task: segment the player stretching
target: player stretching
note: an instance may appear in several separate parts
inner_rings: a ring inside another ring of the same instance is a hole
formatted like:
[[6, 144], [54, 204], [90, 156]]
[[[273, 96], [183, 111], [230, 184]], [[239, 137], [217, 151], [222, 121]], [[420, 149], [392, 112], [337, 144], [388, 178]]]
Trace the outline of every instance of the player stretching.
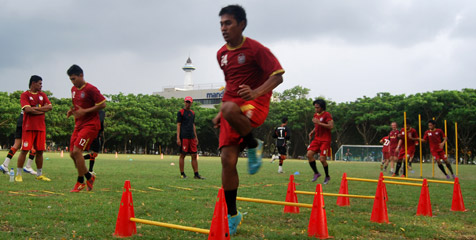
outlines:
[[380, 141], [381, 144], [383, 144], [382, 152], [383, 156], [383, 160], [380, 167], [381, 171], [386, 171], [387, 168], [389, 163], [390, 154], [389, 149], [390, 141], [388, 136], [384, 136]]
[[286, 140], [287, 142], [290, 138], [290, 132], [288, 126], [287, 128], [288, 119], [287, 117], [283, 117], [281, 126], [275, 128], [274, 132], [272, 136], [272, 137], [277, 139], [276, 142], [276, 146], [279, 154], [279, 162], [278, 173], [283, 173], [283, 169], [282, 168], [283, 162], [286, 158], [287, 154], [287, 147]]
[[195, 118], [195, 114], [191, 107], [193, 101], [192, 97], [188, 96], [184, 100], [185, 106], [177, 114], [177, 144], [180, 148], [179, 165], [181, 174], [181, 178], [187, 178], [187, 177], [184, 171], [184, 160], [187, 153], [190, 153], [192, 161], [191, 162], [194, 173], [194, 179], [205, 179], [199, 174], [198, 169], [197, 154], [198, 136], [196, 132], [196, 127], [194, 122]]
[[331, 139], [331, 129], [333, 128], [334, 124], [332, 117], [330, 113], [326, 111], [326, 103], [323, 99], [318, 99], [313, 102], [315, 109], [315, 113], [312, 120], [316, 127], [309, 133], [309, 139], [312, 141], [308, 147], [307, 156], [309, 163], [311, 167], [314, 172], [314, 176], [312, 182], [316, 181], [321, 175], [318, 171], [314, 157], [316, 153], [320, 152], [320, 156], [319, 158], [324, 169], [326, 175], [325, 179], [323, 183], [326, 184], [330, 181], [330, 177], [328, 169], [328, 165], [326, 160], [328, 151], [330, 147]]
[[105, 112], [102, 110], [100, 110], [99, 113], [101, 128], [97, 136], [97, 138], [95, 138], [91, 144], [90, 148], [91, 152], [90, 153], [83, 156], [85, 160], [89, 158], [89, 172], [90, 172], [95, 175], [93, 168], [94, 168], [95, 160], [101, 148], [101, 141], [102, 137], [101, 137], [104, 130], [104, 126]]
[[392, 122], [391, 125], [391, 130], [388, 137], [389, 137], [390, 142], [389, 149], [390, 160], [391, 168], [390, 173], [395, 173], [394, 168], [395, 163], [397, 160], [399, 152], [396, 149], [398, 145], [399, 137], [398, 139], [399, 131], [397, 128], [397, 124], [396, 122]]
[[[86, 167], [83, 155], [83, 150], [88, 150], [93, 140], [97, 137], [101, 127], [100, 120], [98, 112], [106, 107], [106, 100], [104, 97], [96, 87], [85, 81], [82, 69], [77, 65], [73, 65], [66, 71], [71, 81], [74, 86], [71, 89], [73, 106], [67, 113], [67, 117], [74, 116], [75, 122], [75, 127], [70, 140], [70, 155], [74, 162], [78, 172], [77, 182], [74, 186], [71, 192], [79, 192], [87, 186], [88, 191], [92, 190], [96, 176], [90, 173]], [[84, 178], [86, 178], [86, 185], [84, 182]]]
[[224, 72], [226, 87], [220, 112], [213, 120], [215, 127], [220, 126], [219, 147], [221, 151], [222, 171], [222, 185], [225, 191], [225, 198], [227, 203], [230, 234], [236, 233], [237, 227], [241, 221], [242, 217], [241, 213], [236, 210], [236, 199], [239, 179], [236, 167], [240, 151], [248, 147], [248, 170], [250, 174], [255, 174], [261, 166], [261, 162], [263, 143], [252, 136], [252, 129], [261, 125], [265, 120], [269, 111], [269, 106], [272, 90], [283, 81], [282, 75], [284, 71], [276, 58], [269, 49], [265, 47], [255, 40], [243, 36], [243, 32], [247, 24], [246, 13], [240, 5], [230, 5], [221, 9], [219, 13], [220, 18], [221, 32], [226, 43], [217, 53], [217, 59], [220, 67]]
[[27, 153], [34, 148], [36, 151], [36, 160], [37, 170], [36, 179], [44, 181], [49, 181], [51, 180], [42, 174], [43, 160], [43, 151], [45, 150], [46, 142], [45, 112], [52, 110], [52, 106], [46, 94], [41, 91], [42, 87], [42, 77], [33, 74], [30, 79], [29, 86], [30, 90], [21, 94], [20, 100], [24, 116], [22, 127], [23, 132], [22, 135], [22, 146], [20, 154], [17, 161], [17, 174], [14, 181], [22, 182], [22, 176], [21, 174]]
[[428, 120], [428, 126], [429, 130], [425, 131], [424, 136], [421, 142], [429, 142], [431, 154], [432, 154], [440, 169], [445, 175], [448, 180], [451, 177], [446, 173], [445, 169], [442, 164], [443, 160], [451, 173], [454, 180], [455, 176], [450, 163], [447, 159], [447, 157], [443, 148], [447, 140], [447, 138], [444, 133], [441, 129], [435, 128], [437, 123], [433, 120]]
[[[397, 145], [396, 151], [399, 152], [397, 165], [395, 173], [391, 176], [397, 176], [399, 173], [400, 167], [402, 167], [402, 162], [403, 164], [403, 174], [400, 176], [403, 177], [407, 176], [406, 170], [405, 159], [405, 140], [404, 138], [405, 134], [405, 130], [403, 127], [400, 131], [399, 138], [398, 147]], [[414, 156], [416, 143], [415, 142], [419, 140], [418, 134], [416, 130], [410, 126], [412, 125], [407, 121], [406, 128], [407, 126], [407, 162], [411, 162]]]

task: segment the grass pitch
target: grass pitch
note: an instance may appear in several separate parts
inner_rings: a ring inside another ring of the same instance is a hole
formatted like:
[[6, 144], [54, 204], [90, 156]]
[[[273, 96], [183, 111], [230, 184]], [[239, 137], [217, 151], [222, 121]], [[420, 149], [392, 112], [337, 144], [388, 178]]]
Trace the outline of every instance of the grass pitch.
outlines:
[[[10, 183], [8, 175], [0, 176], [0, 239], [112, 239], [125, 179], [131, 181], [135, 214], [137, 218], [209, 229], [218, 189], [221, 185], [221, 165], [218, 157], [199, 157], [199, 172], [207, 180], [194, 180], [188, 155], [185, 168], [189, 179], [179, 179], [178, 156], [166, 156], [162, 159], [156, 155], [120, 155], [117, 159], [111, 154], [100, 154], [96, 161], [95, 170], [97, 177], [93, 192], [69, 193], [76, 180], [76, 169], [67, 154], [62, 159], [58, 153], [45, 153], [44, 173], [53, 182], [41, 182], [24, 173], [22, 183]], [[459, 174], [464, 202], [468, 212], [450, 212], [453, 189], [452, 185], [430, 183], [429, 189], [434, 217], [415, 216], [421, 188], [387, 184], [389, 200], [387, 204], [390, 224], [378, 224], [369, 221], [374, 200], [360, 199], [350, 199], [351, 207], [337, 207], [335, 197], [324, 197], [326, 208], [329, 235], [339, 239], [476, 239], [476, 178], [474, 174], [476, 167], [459, 165]], [[239, 209], [245, 216], [237, 234], [231, 239], [306, 239], [311, 209], [300, 208], [300, 214], [284, 214], [282, 206], [243, 202], [237, 202]], [[314, 191], [317, 184], [310, 182], [312, 171], [305, 160], [287, 160], [284, 164], [285, 174], [277, 174], [277, 162], [270, 164], [268, 159], [264, 159], [262, 169], [255, 175], [248, 175], [246, 171], [246, 159], [240, 159], [238, 165], [240, 176], [239, 196], [284, 201], [290, 173], [300, 172], [295, 177], [297, 190]], [[344, 172], [353, 177], [378, 179], [379, 163], [329, 162], [332, 181], [323, 187], [323, 192], [338, 193], [341, 177]], [[206, 239], [207, 235], [147, 225], [137, 224], [137, 234], [130, 239]], [[349, 194], [375, 195], [376, 183], [349, 182]], [[431, 179], [432, 172], [431, 165], [425, 163], [423, 175]], [[298, 195], [299, 202], [312, 203], [313, 196]], [[419, 164], [414, 164], [414, 173], [409, 177], [419, 177]], [[443, 179], [441, 172], [435, 168], [435, 179]], [[16, 166], [16, 156], [9, 166]], [[318, 162], [318, 169], [322, 172], [322, 167]], [[317, 183], [324, 181], [322, 176]], [[0, 152], [3, 157], [7, 152]]]

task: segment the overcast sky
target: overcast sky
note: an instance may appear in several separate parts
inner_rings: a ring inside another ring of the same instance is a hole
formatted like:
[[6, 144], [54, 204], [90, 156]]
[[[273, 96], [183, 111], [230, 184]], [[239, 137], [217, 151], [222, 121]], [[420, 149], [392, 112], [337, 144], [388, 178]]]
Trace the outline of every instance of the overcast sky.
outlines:
[[30, 75], [36, 74], [43, 77], [43, 90], [50, 90], [55, 97], [70, 97], [71, 84], [65, 72], [74, 63], [84, 68], [86, 80], [99, 88], [103, 93], [114, 94], [120, 93], [151, 94], [156, 91], [161, 91], [164, 86], [183, 85], [184, 75], [182, 68], [189, 56], [197, 69], [193, 73], [194, 84], [220, 83], [224, 85], [224, 78], [216, 60], [216, 52], [225, 43], [220, 33], [218, 11], [224, 6], [234, 3], [240, 3], [247, 11], [248, 23], [244, 35], [257, 40], [272, 50], [285, 70], [284, 81], [276, 90], [281, 91], [299, 85], [311, 89], [311, 97], [323, 96], [338, 102], [353, 101], [362, 96], [374, 97], [377, 92], [389, 92], [393, 94], [409, 94], [443, 89], [454, 90], [476, 87], [476, 1], [424, 0], [312, 0], [234, 1], [200, 0], [165, 1], [147, 0], [0, 0], [0, 91], [27, 90]]

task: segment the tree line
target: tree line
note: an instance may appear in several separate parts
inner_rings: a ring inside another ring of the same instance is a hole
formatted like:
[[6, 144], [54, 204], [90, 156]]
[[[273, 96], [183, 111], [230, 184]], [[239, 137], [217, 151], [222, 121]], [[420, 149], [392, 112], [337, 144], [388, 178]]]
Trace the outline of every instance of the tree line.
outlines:
[[[466, 162], [473, 158], [472, 154], [476, 149], [476, 89], [464, 89], [460, 91], [452, 90], [444, 90], [406, 95], [393, 95], [389, 93], [379, 93], [374, 97], [362, 97], [350, 102], [337, 103], [327, 99], [327, 109], [332, 115], [335, 123], [332, 132], [333, 141], [331, 146], [334, 153], [342, 145], [378, 145], [380, 139], [390, 131], [390, 122], [398, 122], [399, 128], [403, 126], [403, 113], [406, 112], [408, 121], [418, 131], [418, 115], [421, 114], [422, 135], [427, 128], [427, 121], [434, 118], [437, 122], [437, 127], [444, 129], [444, 119], [447, 123], [449, 152], [455, 153], [455, 122], [458, 122], [458, 141], [459, 155]], [[105, 95], [108, 100], [106, 109], [105, 128], [103, 135], [103, 151], [110, 152], [156, 154], [161, 153], [176, 154], [179, 149], [176, 145], [176, 113], [184, 106], [183, 99], [166, 99], [158, 95], [126, 94], [119, 94]], [[274, 93], [267, 120], [262, 126], [254, 130], [254, 134], [265, 141], [265, 155], [273, 154], [275, 148], [272, 136], [275, 127], [280, 126], [282, 117], [288, 117], [288, 126], [291, 130], [291, 136], [289, 154], [292, 158], [304, 157], [310, 140], [308, 134], [314, 127], [311, 120], [314, 114], [313, 99], [309, 97], [309, 89], [297, 86], [291, 89]], [[74, 120], [65, 116], [71, 105], [71, 98], [55, 98], [49, 91], [45, 91], [53, 105], [53, 110], [46, 113], [47, 143], [52, 150], [63, 149], [69, 145], [69, 139], [74, 127]], [[11, 93], [0, 92], [0, 146], [7, 149], [12, 144], [18, 116], [21, 108], [19, 100], [22, 90]], [[196, 114], [197, 133], [200, 141], [199, 150], [203, 155], [218, 155], [218, 130], [214, 128], [211, 121], [219, 110], [219, 106], [212, 108], [202, 108], [197, 102], [192, 107]], [[429, 155], [428, 146], [424, 144], [424, 153]]]

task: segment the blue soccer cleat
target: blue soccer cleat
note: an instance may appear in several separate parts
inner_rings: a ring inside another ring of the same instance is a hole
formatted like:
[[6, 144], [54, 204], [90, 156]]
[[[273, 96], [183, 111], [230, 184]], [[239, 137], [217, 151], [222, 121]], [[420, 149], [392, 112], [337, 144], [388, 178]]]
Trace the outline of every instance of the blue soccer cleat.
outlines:
[[256, 139], [258, 143], [258, 145], [256, 148], [248, 149], [248, 170], [249, 174], [253, 174], [257, 173], [262, 163], [263, 141], [262, 140]]
[[242, 215], [241, 212], [238, 211], [238, 212], [236, 215], [232, 216], [229, 214], [228, 215], [228, 219], [229, 231], [230, 235], [234, 235], [237, 231], [237, 227], [241, 224], [242, 219]]

